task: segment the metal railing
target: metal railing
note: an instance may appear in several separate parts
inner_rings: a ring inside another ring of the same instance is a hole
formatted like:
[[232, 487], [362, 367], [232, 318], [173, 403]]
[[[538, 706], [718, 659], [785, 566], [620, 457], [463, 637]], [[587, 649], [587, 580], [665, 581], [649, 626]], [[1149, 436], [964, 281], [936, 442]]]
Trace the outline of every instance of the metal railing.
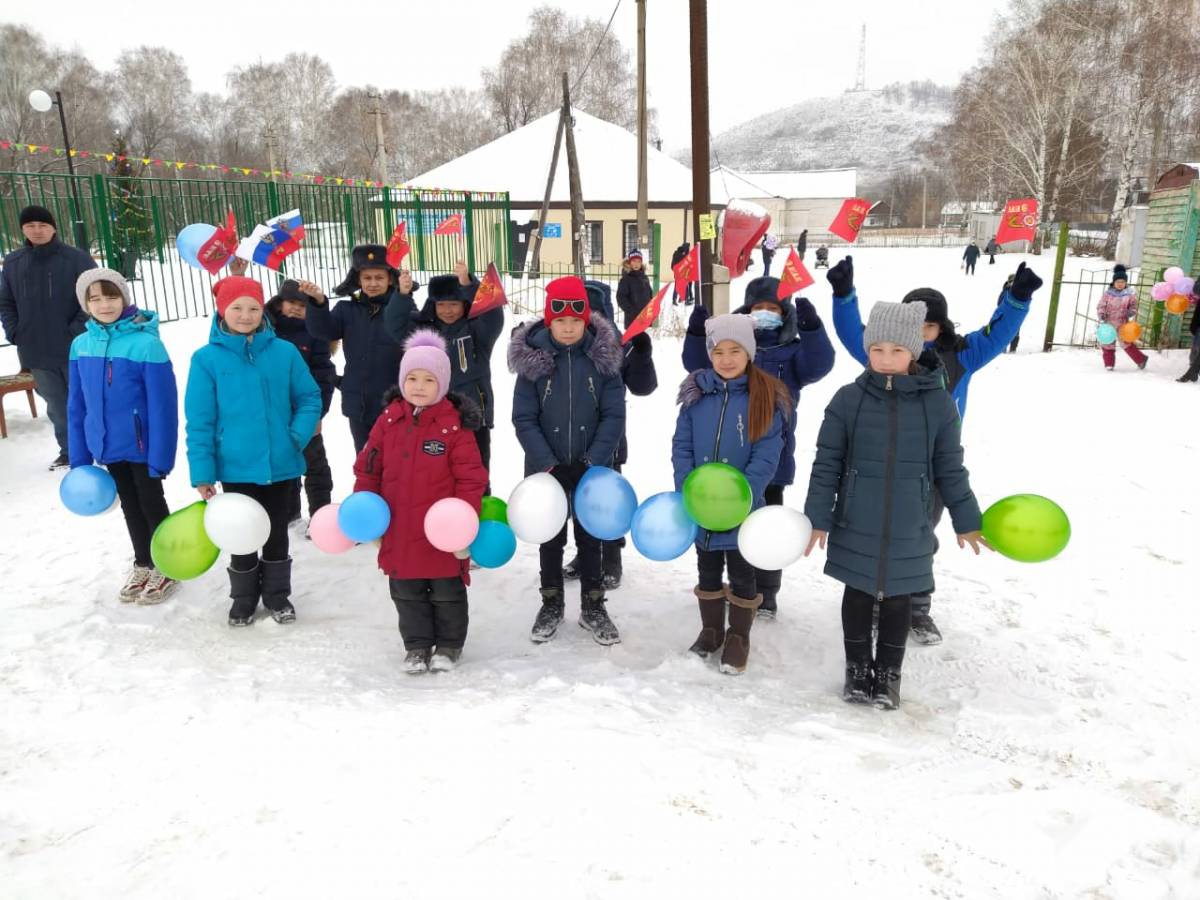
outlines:
[[[1161, 350], [1191, 346], [1192, 336], [1188, 327], [1197, 309], [1192, 307], [1182, 315], [1167, 314], [1163, 301], [1155, 301], [1149, 294], [1158, 272], [1133, 267], [1128, 269], [1128, 285], [1133, 288], [1138, 299], [1138, 312], [1135, 320], [1142, 326], [1142, 333], [1137, 343], [1141, 348]], [[1074, 293], [1074, 313], [1068, 346], [1077, 347], [1096, 346], [1095, 334], [1099, 321], [1096, 314], [1097, 305], [1111, 283], [1112, 269], [1110, 265], [1106, 268], [1081, 271], [1077, 278], [1060, 280], [1062, 302], [1067, 301], [1071, 289]]]

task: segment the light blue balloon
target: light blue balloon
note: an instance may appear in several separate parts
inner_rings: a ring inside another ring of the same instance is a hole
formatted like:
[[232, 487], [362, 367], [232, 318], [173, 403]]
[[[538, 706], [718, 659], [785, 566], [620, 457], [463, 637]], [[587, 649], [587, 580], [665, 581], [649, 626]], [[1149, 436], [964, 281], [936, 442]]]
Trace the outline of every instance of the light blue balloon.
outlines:
[[632, 522], [632, 540], [637, 550], [646, 558], [656, 561], [669, 561], [682, 555], [694, 544], [700, 529], [687, 513], [681, 492], [663, 492], [646, 499], [635, 512]]
[[494, 520], [485, 520], [480, 523], [478, 534], [470, 546], [471, 559], [483, 568], [499, 568], [508, 562], [515, 554], [517, 542], [514, 532], [506, 523]]
[[1096, 336], [1097, 342], [1103, 345], [1112, 344], [1117, 340], [1118, 332], [1116, 328], [1109, 323], [1102, 323], [1097, 327]]
[[390, 522], [391, 513], [386, 501], [379, 495], [369, 491], [353, 492], [340, 506], [338, 512], [338, 526], [348, 539], [361, 543], [374, 540], [380, 537], [386, 532]]
[[193, 267], [203, 270], [198, 258], [198, 252], [202, 246], [217, 231], [214, 226], [203, 223], [187, 225], [178, 234], [176, 240], [176, 248], [181, 260]]
[[87, 516], [99, 515], [111, 508], [117, 497], [117, 489], [114, 480], [106, 470], [94, 465], [86, 465], [73, 468], [60, 482], [60, 498], [68, 510], [78, 515]]
[[637, 504], [636, 492], [621, 474], [610, 468], [598, 466], [593, 466], [588, 469], [575, 488], [573, 499], [575, 515], [585, 530], [598, 540], [614, 540], [623, 536], [629, 531]]

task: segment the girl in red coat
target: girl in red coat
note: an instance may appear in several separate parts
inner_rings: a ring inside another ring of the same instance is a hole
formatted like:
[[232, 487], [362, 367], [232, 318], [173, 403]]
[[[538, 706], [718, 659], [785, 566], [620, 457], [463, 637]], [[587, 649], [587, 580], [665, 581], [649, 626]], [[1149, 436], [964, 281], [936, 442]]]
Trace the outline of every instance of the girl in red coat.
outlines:
[[473, 432], [484, 423], [478, 409], [459, 396], [447, 396], [452, 371], [443, 339], [432, 330], [417, 331], [405, 344], [399, 374], [399, 385], [384, 396], [385, 408], [372, 428], [366, 445], [357, 458], [355, 491], [371, 491], [383, 496], [391, 509], [391, 519], [378, 556], [379, 566], [389, 577], [390, 593], [399, 614], [399, 628], [406, 648], [405, 670], [411, 674], [452, 669], [460, 658], [468, 629], [468, 558], [435, 549], [425, 537], [424, 520], [428, 510], [436, 501], [454, 496], [466, 501], [478, 512], [488, 479]]

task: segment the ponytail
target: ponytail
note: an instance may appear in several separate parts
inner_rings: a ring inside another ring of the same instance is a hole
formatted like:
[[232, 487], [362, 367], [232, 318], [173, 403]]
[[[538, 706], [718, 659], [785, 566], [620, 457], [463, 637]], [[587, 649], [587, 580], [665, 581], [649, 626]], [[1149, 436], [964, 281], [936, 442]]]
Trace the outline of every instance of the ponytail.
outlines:
[[776, 409], [791, 411], [791, 395], [787, 387], [783, 382], [761, 370], [752, 362], [747, 368], [747, 376], [749, 400], [748, 407], [748, 436], [752, 443], [764, 437], [770, 430]]

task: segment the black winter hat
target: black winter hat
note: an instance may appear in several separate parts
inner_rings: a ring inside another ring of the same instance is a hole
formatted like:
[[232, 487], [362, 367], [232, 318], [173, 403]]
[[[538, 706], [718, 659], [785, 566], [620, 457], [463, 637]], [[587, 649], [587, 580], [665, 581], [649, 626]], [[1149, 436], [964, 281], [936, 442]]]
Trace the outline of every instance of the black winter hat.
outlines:
[[457, 277], [453, 275], [439, 275], [431, 278], [428, 287], [428, 299], [434, 302], [447, 301], [467, 302], [462, 293], [461, 286]]
[[922, 302], [926, 304], [926, 312], [925, 319], [926, 323], [935, 323], [940, 325], [944, 331], [952, 331], [953, 327], [948, 318], [948, 305], [943, 293], [931, 288], [918, 288], [905, 295], [902, 300], [903, 303]]
[[269, 302], [273, 303], [286, 300], [304, 303], [311, 302], [313, 298], [306, 294], [300, 291], [298, 281], [291, 279], [286, 279], [280, 285], [276, 293]]
[[48, 224], [57, 230], [57, 225], [53, 215], [49, 210], [42, 206], [38, 205], [30, 205], [23, 208], [19, 214], [19, 225], [23, 226], [27, 224], [35, 222]]
[[750, 281], [745, 289], [744, 302], [746, 306], [761, 302], [773, 302], [782, 308], [783, 304], [778, 297], [779, 279], [772, 277], [757, 277]]
[[374, 244], [358, 245], [352, 249], [351, 262], [351, 268], [343, 282], [334, 289], [334, 294], [340, 296], [346, 296], [351, 294], [360, 287], [359, 274], [362, 270], [372, 268], [381, 268], [387, 270], [393, 283], [399, 278], [399, 271], [387, 263], [387, 250], [385, 246]]
[[1126, 267], [1121, 264], [1114, 264], [1113, 273], [1110, 283], [1110, 287], [1116, 286], [1115, 285], [1116, 280], [1125, 280], [1128, 284], [1128, 276]]

